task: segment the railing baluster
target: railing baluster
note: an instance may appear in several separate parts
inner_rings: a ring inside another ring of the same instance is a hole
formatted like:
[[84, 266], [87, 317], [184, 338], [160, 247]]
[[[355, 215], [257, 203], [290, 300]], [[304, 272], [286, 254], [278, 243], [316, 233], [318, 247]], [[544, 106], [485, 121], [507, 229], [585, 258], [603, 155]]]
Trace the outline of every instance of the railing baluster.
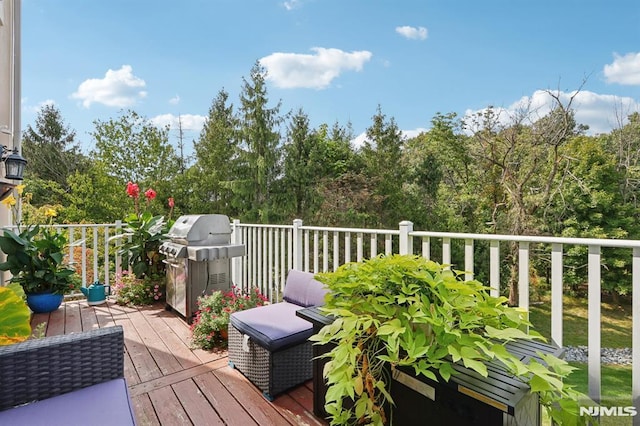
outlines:
[[371, 233], [370, 238], [370, 258], [375, 258], [377, 255], [377, 234], [375, 233]]
[[563, 347], [563, 244], [552, 243], [551, 264], [551, 340], [557, 345]]
[[83, 226], [81, 229], [82, 247], [81, 262], [82, 260], [82, 285], [83, 287], [87, 287], [87, 267], [86, 244], [86, 227]]
[[496, 297], [500, 296], [500, 242], [493, 240], [490, 243], [490, 278], [489, 276], [491, 289], [490, 292], [491, 296]]
[[588, 377], [588, 393], [592, 400], [599, 404], [601, 400], [601, 370], [600, 366], [601, 358], [601, 247], [596, 245], [589, 245], [588, 264]]
[[422, 255], [425, 259], [430, 260], [431, 258], [431, 252], [430, 237], [422, 237]]
[[306, 272], [309, 272], [309, 257], [310, 249], [309, 232], [310, 231], [306, 230], [303, 232], [304, 238], [304, 250], [303, 254], [304, 258], [304, 269], [302, 269]]
[[390, 234], [386, 234], [385, 237], [385, 255], [391, 255], [393, 252], [393, 246], [392, 235]]
[[315, 273], [319, 272], [319, 233], [318, 231], [314, 231], [313, 236], [313, 260], [314, 258], [313, 267], [313, 272]]
[[[640, 247], [633, 247], [632, 274], [632, 290], [633, 294], [632, 301], [632, 401], [631, 405], [640, 408]], [[634, 426], [640, 426], [640, 415], [636, 415], [634, 421]]]
[[529, 242], [520, 242], [518, 250], [518, 306], [528, 313], [529, 309]]
[[109, 266], [110, 264], [109, 259], [109, 255], [110, 251], [109, 246], [110, 228], [108, 224], [104, 228], [104, 274], [105, 272], [104, 283], [106, 285], [110, 285], [110, 270]]
[[98, 281], [98, 260], [99, 254], [98, 227], [94, 225], [93, 230], [93, 270], [94, 268], [93, 275], [93, 282]]
[[344, 243], [344, 251], [345, 255], [344, 258], [344, 262], [347, 263], [351, 262], [351, 232], [345, 232]]
[[340, 264], [339, 261], [339, 232], [335, 231], [334, 230], [333, 237], [333, 270], [336, 271]]
[[328, 245], [329, 243], [329, 239], [328, 237], [329, 233], [327, 230], [323, 231], [323, 267], [322, 271], [327, 273], [329, 266], [329, 249]]
[[446, 237], [442, 239], [442, 264], [447, 265], [447, 269], [450, 269], [451, 261], [451, 239]]
[[465, 239], [465, 280], [468, 281], [472, 280], [474, 276], [474, 239]]
[[363, 258], [363, 234], [362, 232], [358, 232], [356, 241], [357, 241], [356, 245], [356, 249], [357, 253], [356, 256], [357, 262], [362, 262]]

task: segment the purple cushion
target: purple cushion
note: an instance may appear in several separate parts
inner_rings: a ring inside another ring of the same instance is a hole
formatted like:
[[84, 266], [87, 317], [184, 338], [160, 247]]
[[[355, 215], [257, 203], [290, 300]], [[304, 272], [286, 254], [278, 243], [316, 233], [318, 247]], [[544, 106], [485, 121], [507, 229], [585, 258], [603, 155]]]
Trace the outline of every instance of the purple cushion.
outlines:
[[328, 290], [322, 283], [314, 279], [314, 274], [296, 270], [290, 270], [287, 277], [285, 288], [283, 293], [283, 297], [285, 301], [299, 305], [303, 307], [319, 306], [324, 304], [324, 297]]
[[307, 340], [313, 333], [312, 323], [296, 316], [295, 312], [303, 307], [286, 301], [283, 302], [236, 312], [230, 316], [230, 326], [234, 327], [241, 333], [247, 335], [257, 344], [271, 352], [299, 344]]
[[0, 424], [5, 425], [52, 426], [58, 425], [63, 426], [98, 424], [102, 426], [114, 426], [135, 425], [135, 417], [131, 406], [125, 378], [119, 378], [81, 389], [65, 394], [39, 401], [0, 412]]

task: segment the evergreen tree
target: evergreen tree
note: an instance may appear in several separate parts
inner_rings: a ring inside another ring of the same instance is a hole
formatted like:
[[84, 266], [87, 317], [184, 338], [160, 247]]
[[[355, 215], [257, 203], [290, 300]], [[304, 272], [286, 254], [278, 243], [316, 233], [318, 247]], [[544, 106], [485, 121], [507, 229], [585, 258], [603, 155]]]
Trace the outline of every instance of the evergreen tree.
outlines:
[[[38, 187], [48, 186], [52, 185], [64, 192], [70, 189], [66, 179], [77, 171], [84, 171], [88, 166], [87, 158], [81, 153], [79, 146], [75, 140], [75, 131], [70, 129], [65, 123], [61, 113], [55, 105], [47, 104], [42, 107], [38, 113], [34, 125], [28, 125], [22, 136], [22, 153], [29, 162], [25, 172], [25, 178], [27, 182], [37, 180], [44, 181]], [[48, 201], [42, 198], [43, 194], [35, 193], [31, 204], [38, 205], [46, 204]]]
[[237, 182], [233, 172], [237, 169], [234, 165], [238, 158], [237, 141], [237, 119], [234, 115], [232, 104], [228, 104], [228, 94], [223, 88], [212, 102], [207, 120], [195, 145], [196, 162], [190, 171], [193, 193], [190, 198], [192, 211], [218, 213], [236, 216], [238, 211], [232, 208], [233, 185]]
[[284, 119], [279, 114], [281, 103], [272, 108], [267, 108], [268, 100], [266, 84], [266, 69], [256, 61], [250, 72], [249, 80], [243, 78], [243, 86], [240, 96], [240, 154], [236, 169], [237, 175], [245, 177], [243, 181], [238, 181], [234, 188], [236, 192], [234, 199], [234, 206], [244, 213], [244, 219], [265, 222], [269, 222], [271, 217], [271, 197], [274, 191], [274, 184], [280, 172], [280, 136], [278, 128]]

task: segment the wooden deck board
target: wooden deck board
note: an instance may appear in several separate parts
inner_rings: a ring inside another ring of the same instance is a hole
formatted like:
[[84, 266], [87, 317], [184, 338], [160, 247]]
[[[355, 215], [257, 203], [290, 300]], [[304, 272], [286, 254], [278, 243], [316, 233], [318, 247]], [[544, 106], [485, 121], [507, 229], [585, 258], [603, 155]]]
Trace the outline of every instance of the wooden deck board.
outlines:
[[313, 395], [309, 381], [270, 402], [263, 397], [260, 391], [239, 372], [229, 367], [226, 350], [208, 351], [190, 348], [190, 330], [188, 324], [173, 312], [165, 310], [163, 305], [137, 308], [118, 306], [110, 299], [103, 305], [91, 306], [83, 300], [65, 302], [61, 308], [50, 314], [32, 315], [32, 327], [46, 322], [46, 335], [54, 335], [112, 326], [118, 324], [123, 326], [125, 337], [125, 373], [138, 425], [207, 425], [243, 426], [248, 425], [299, 426], [303, 425], [324, 426], [328, 423], [315, 417], [312, 412]]

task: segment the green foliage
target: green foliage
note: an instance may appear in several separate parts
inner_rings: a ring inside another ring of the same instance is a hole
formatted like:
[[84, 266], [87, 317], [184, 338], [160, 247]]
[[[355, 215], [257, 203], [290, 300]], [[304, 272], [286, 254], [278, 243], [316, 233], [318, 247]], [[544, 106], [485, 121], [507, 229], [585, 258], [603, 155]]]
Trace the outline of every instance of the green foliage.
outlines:
[[143, 278], [138, 278], [133, 274], [124, 271], [117, 274], [115, 279], [114, 290], [116, 301], [119, 305], [134, 306], [149, 305], [157, 302], [161, 302], [165, 300], [165, 289], [164, 276], [146, 276]]
[[231, 313], [239, 311], [249, 309], [263, 305], [268, 299], [260, 293], [259, 288], [254, 288], [244, 294], [241, 290], [234, 286], [230, 291], [226, 292], [219, 290], [207, 295], [198, 297], [198, 310], [191, 326], [191, 342], [193, 346], [208, 350], [218, 346], [224, 346], [226, 343], [229, 320]]
[[157, 275], [163, 271], [162, 257], [158, 250], [160, 245], [166, 238], [166, 234], [169, 228], [163, 216], [154, 216], [149, 212], [145, 212], [140, 215], [133, 213], [125, 218], [126, 226], [123, 233], [113, 238], [123, 239], [123, 243], [119, 249], [119, 253], [127, 262], [127, 266], [131, 267], [136, 277], [141, 278], [146, 276]]
[[331, 424], [385, 424], [389, 416], [386, 406], [393, 403], [388, 392], [390, 381], [388, 370], [396, 366], [411, 366], [417, 375], [448, 381], [455, 372], [450, 362], [458, 362], [482, 375], [487, 376], [486, 361], [498, 360], [516, 376], [530, 385], [532, 391], [538, 393], [550, 416], [561, 424], [578, 424], [589, 420], [578, 416], [578, 402], [587, 398], [561, 382], [573, 370], [567, 363], [552, 356], [543, 356], [544, 364], [535, 361], [525, 364], [505, 349], [504, 342], [516, 339], [542, 339], [534, 330], [527, 334], [520, 330], [530, 325], [521, 311], [507, 306], [503, 297], [497, 298], [490, 296], [487, 287], [477, 281], [461, 281], [457, 273], [431, 261], [419, 257], [395, 255], [375, 258], [368, 261], [343, 265], [336, 272], [318, 274], [317, 279], [326, 284], [331, 294], [322, 310], [337, 319], [311, 338], [321, 344], [332, 342], [337, 345], [330, 353], [324, 372], [328, 385], [325, 408], [331, 417]]
[[37, 226], [28, 227], [17, 233], [11, 230], [5, 229], [0, 237], [0, 248], [6, 255], [6, 261], [0, 264], [0, 271], [10, 271], [12, 275], [11, 282], [19, 283], [27, 293], [38, 293], [49, 291], [58, 294], [71, 293], [80, 286], [74, 269], [64, 263], [64, 253], [69, 244], [65, 235], [48, 226], [43, 227]]
[[222, 89], [213, 101], [209, 111], [208, 119], [205, 123], [198, 140], [194, 144], [196, 159], [194, 167], [188, 171], [189, 177], [189, 183], [184, 182], [185, 186], [192, 185], [191, 204], [187, 207], [199, 212], [212, 212], [229, 215], [233, 213], [231, 205], [233, 197], [233, 186], [238, 177], [234, 175], [235, 168], [234, 163], [237, 159], [237, 149], [236, 145], [238, 121], [233, 112], [233, 105], [228, 103], [228, 93]]
[[[25, 170], [25, 179], [30, 180], [37, 180], [51, 182], [56, 187], [65, 191], [69, 189], [67, 180], [69, 176], [78, 171], [84, 171], [88, 166], [88, 160], [80, 151], [79, 146], [75, 140], [75, 131], [69, 129], [65, 124], [60, 111], [52, 104], [45, 104], [38, 113], [34, 126], [27, 125], [22, 137], [22, 152], [29, 162]], [[40, 192], [34, 192], [33, 204], [38, 205], [44, 203], [53, 204], [52, 200], [41, 196]]]
[[16, 284], [10, 284], [7, 286], [0, 286], [0, 345], [6, 345], [20, 342], [25, 340], [31, 335], [31, 325], [30, 327], [31, 312], [25, 301], [25, 294], [20, 285]]
[[140, 116], [132, 110], [124, 112], [120, 117], [106, 121], [96, 120], [95, 125], [95, 131], [91, 134], [95, 140], [95, 149], [92, 154], [96, 161], [102, 164], [103, 170], [110, 176], [117, 178], [123, 184], [129, 181], [138, 182], [145, 187], [153, 186], [159, 190], [166, 190], [160, 187], [160, 183], [169, 183], [176, 176], [180, 162], [168, 140], [168, 128], [160, 129], [145, 118]]
[[266, 69], [256, 61], [250, 72], [249, 80], [243, 78], [243, 85], [240, 96], [240, 110], [239, 147], [237, 168], [235, 172], [236, 176], [241, 177], [233, 186], [234, 194], [233, 206], [241, 210], [243, 219], [264, 222], [269, 222], [272, 208], [270, 201], [271, 196], [275, 190], [274, 186], [277, 178], [280, 173], [280, 135], [277, 129], [283, 119], [279, 114], [281, 103], [271, 108], [267, 107], [268, 99], [266, 80]]

